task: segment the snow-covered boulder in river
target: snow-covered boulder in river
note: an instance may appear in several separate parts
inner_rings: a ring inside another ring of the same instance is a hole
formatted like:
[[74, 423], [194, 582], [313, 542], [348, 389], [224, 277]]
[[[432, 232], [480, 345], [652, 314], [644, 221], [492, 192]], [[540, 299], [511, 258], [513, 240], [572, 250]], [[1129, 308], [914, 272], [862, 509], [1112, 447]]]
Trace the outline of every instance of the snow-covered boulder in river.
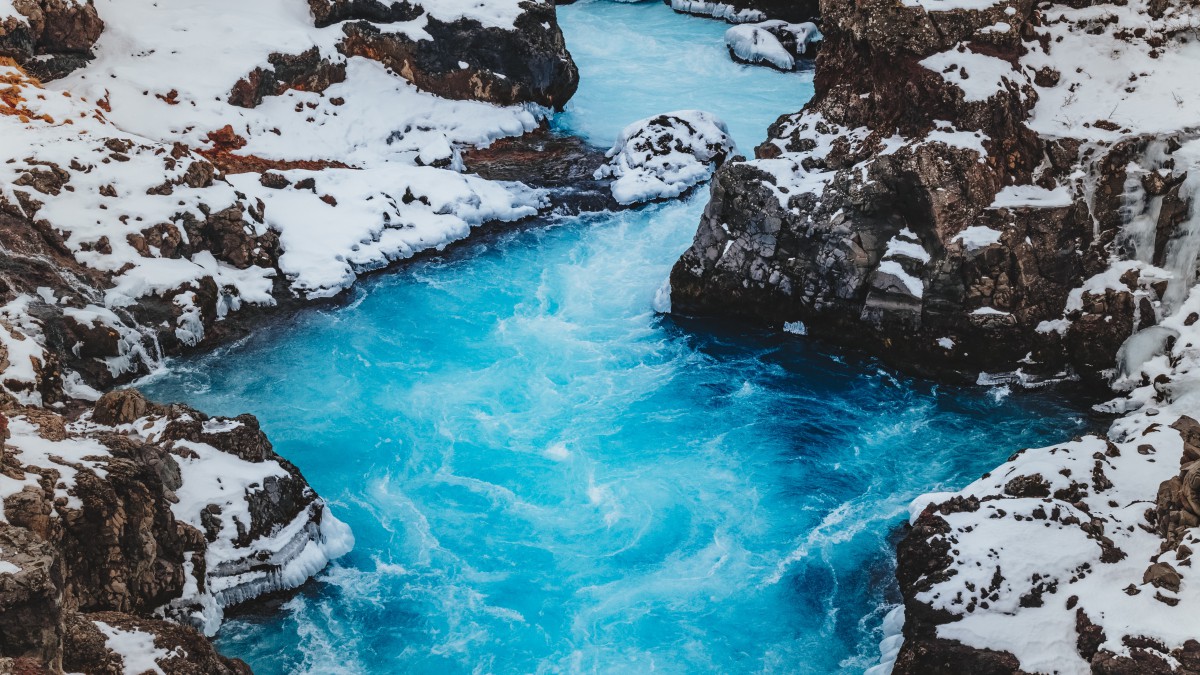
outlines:
[[780, 19], [752, 24], [735, 25], [726, 32], [725, 39], [731, 58], [742, 63], [768, 65], [783, 71], [795, 70], [804, 58], [810, 59], [815, 56], [816, 46], [822, 39], [822, 35], [815, 23], [789, 23]]
[[611, 161], [596, 171], [596, 179], [612, 177], [611, 189], [615, 200], [624, 205], [677, 197], [710, 177], [713, 171], [734, 153], [735, 145], [724, 123], [712, 114], [696, 110], [683, 110], [644, 119], [627, 126], [607, 154]]

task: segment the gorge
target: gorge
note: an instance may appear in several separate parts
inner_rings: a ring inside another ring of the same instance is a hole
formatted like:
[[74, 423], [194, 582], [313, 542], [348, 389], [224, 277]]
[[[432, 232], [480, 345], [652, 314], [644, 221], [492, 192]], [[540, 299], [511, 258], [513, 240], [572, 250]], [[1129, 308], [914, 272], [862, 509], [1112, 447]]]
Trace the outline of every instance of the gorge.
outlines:
[[0, 240], [5, 451], [0, 458], [0, 667], [22, 671], [339, 673], [412, 672], [1200, 672], [1189, 572], [1200, 520], [1200, 432], [1190, 384], [1196, 316], [1195, 91], [1184, 86], [1200, 32], [1191, 1], [1031, 3], [1027, 0], [865, 0], [861, 2], [477, 2], [265, 1], [231, 26], [232, 0], [200, 8], [121, 0], [86, 2], [0, 1], [1, 94]]

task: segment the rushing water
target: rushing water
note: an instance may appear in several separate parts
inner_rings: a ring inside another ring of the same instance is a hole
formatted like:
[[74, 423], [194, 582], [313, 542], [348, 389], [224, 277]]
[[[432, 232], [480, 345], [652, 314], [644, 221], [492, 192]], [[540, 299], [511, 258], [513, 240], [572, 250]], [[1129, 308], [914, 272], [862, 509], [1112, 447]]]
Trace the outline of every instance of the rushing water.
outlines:
[[[276, 444], [354, 529], [358, 546], [275, 612], [245, 613], [228, 622], [218, 638], [222, 651], [248, 660], [258, 673], [661, 672], [860, 672], [874, 661], [880, 618], [894, 597], [892, 541], [909, 499], [921, 492], [961, 484], [993, 466], [1014, 448], [1072, 436], [1081, 421], [1049, 397], [997, 396], [995, 391], [941, 387], [897, 376], [875, 364], [787, 334], [674, 321], [651, 312], [655, 292], [695, 231], [705, 194], [688, 201], [495, 233], [360, 285], [347, 307], [303, 313], [220, 352], [178, 363], [146, 387], [157, 399], [182, 399], [213, 413], [255, 412]], [[582, 70], [583, 88], [559, 125], [606, 143], [626, 121], [682, 107], [704, 107], [726, 118], [743, 148], [757, 143], [776, 114], [797, 109], [811, 92], [806, 77], [735, 66], [723, 54], [721, 23], [674, 15], [657, 1], [641, 5], [588, 3], [560, 8], [560, 17]]]

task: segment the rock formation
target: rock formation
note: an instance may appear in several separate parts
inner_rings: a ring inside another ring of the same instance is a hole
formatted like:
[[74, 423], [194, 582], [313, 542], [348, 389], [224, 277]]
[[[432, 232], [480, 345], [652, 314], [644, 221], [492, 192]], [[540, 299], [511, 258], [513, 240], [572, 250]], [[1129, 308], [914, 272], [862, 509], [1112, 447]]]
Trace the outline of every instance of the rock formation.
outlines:
[[794, 71], [815, 58], [822, 36], [817, 26], [813, 22], [791, 23], [780, 20], [771, 20], [758, 23], [740, 24], [727, 29], [725, 41], [732, 59], [741, 63], [766, 65], [784, 71]]
[[[693, 245], [673, 270], [674, 307], [684, 313], [737, 315], [774, 324], [802, 320], [814, 335], [839, 336], [924, 372], [967, 374], [1021, 369], [1026, 380], [1076, 373], [1098, 382], [1129, 335], [1156, 322], [1165, 291], [1161, 272], [1166, 246], [1183, 219], [1178, 189], [1184, 173], [1155, 148], [1178, 147], [1187, 140], [1188, 102], [1156, 138], [1138, 132], [1139, 123], [1082, 119], [1066, 129], [1045, 102], [1069, 99], [1087, 77], [1054, 71], [1053, 61], [1083, 37], [1141, 55], [1103, 79], [1127, 79], [1127, 89], [1166, 95], [1168, 68], [1147, 79], [1133, 73], [1168, 41], [1186, 39], [1170, 20], [1188, 8], [1168, 4], [1155, 34], [1095, 19], [1096, 10], [1035, 10], [1030, 3], [996, 2], [979, 9], [928, 9], [924, 3], [829, 3], [821, 22], [825, 37], [816, 75], [816, 96], [803, 112], [779, 119], [752, 161], [727, 165], [714, 180], [712, 199]], [[1158, 242], [1157, 263], [1149, 245], [1145, 261], [1115, 274], [1109, 260], [1132, 246], [1127, 209], [1141, 198]], [[1151, 114], [1131, 93], [1123, 93], [1134, 118]], [[1154, 8], [1140, 5], [1134, 16], [1149, 17]]]
[[353, 544], [348, 529], [332, 516], [294, 467], [275, 454], [253, 417], [212, 418], [184, 406], [156, 406], [131, 389], [107, 394], [77, 417], [8, 401], [2, 415], [5, 446], [0, 484], [3, 513], [0, 531], [0, 656], [40, 671], [129, 672], [137, 669], [121, 659], [141, 659], [143, 670], [156, 662], [167, 672], [249, 672], [245, 665], [217, 656], [200, 632], [214, 633], [223, 608], [265, 592], [297, 586]]
[[695, 110], [686, 110], [659, 115], [632, 123], [625, 128], [607, 154], [609, 161], [595, 172], [595, 179], [612, 178], [610, 188], [616, 201], [623, 205], [678, 197], [705, 180], [734, 153], [735, 145], [724, 122], [709, 113]]
[[92, 48], [104, 26], [92, 1], [80, 2], [76, 0], [16, 0], [11, 4], [15, 12], [7, 16], [0, 15], [0, 57], [9, 57], [43, 79], [59, 77], [81, 66], [92, 57]]
[[[554, 5], [538, 2], [523, 3], [522, 12], [511, 26], [484, 25], [477, 19], [465, 16], [446, 22], [435, 16], [428, 17], [421, 34], [390, 30], [376, 19], [364, 20], [379, 13], [364, 8], [369, 4], [332, 2], [328, 11], [316, 8], [329, 0], [309, 0], [320, 25], [322, 16], [329, 16], [326, 20], [359, 19], [342, 24], [346, 37], [339, 48], [346, 56], [363, 56], [381, 62], [394, 72], [422, 89], [447, 98], [479, 100], [505, 105], [529, 102], [561, 110], [578, 87], [578, 71], [567, 49], [555, 15]], [[398, 2], [391, 7], [413, 6]], [[420, 16], [421, 7], [411, 9]]]
[[694, 244], [675, 265], [670, 281], [673, 310], [681, 313], [734, 316], [775, 325], [801, 321], [809, 334], [862, 348], [917, 372], [994, 383], [1011, 381], [1029, 385], [1078, 376], [1100, 391], [1112, 386], [1120, 396], [1101, 408], [1120, 417], [1106, 433], [1016, 454], [1007, 463], [957, 493], [928, 495], [914, 504], [912, 524], [899, 548], [899, 579], [904, 596], [904, 646], [887, 645], [898, 673], [1198, 672], [1200, 651], [1189, 584], [1192, 551], [1200, 540], [1195, 399], [1200, 296], [1193, 293], [1200, 247], [1195, 213], [1200, 161], [1200, 94], [1181, 86], [1200, 52], [1192, 0], [1039, 4], [1018, 0], [973, 3], [864, 1], [823, 2], [815, 97], [803, 111], [779, 119], [751, 161], [729, 163], [717, 172]]

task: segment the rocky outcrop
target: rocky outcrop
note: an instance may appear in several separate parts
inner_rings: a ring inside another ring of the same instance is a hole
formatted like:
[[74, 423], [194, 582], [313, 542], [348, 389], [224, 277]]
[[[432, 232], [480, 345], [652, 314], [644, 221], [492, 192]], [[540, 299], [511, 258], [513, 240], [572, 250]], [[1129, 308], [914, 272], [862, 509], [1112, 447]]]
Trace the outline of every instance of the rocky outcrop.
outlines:
[[[424, 90], [447, 98], [477, 100], [506, 105], [530, 102], [561, 110], [578, 86], [578, 72], [559, 29], [553, 3], [529, 3], [522, 4], [522, 11], [510, 26], [485, 25], [475, 18], [461, 17], [447, 21], [427, 15], [421, 34], [415, 35], [367, 20], [347, 21], [342, 28], [346, 36], [339, 48], [346, 56], [363, 56], [381, 62], [393, 72]], [[318, 16], [364, 19], [377, 16], [409, 16], [413, 11], [422, 16], [421, 8], [401, 3], [393, 4], [385, 13], [379, 3], [330, 3], [326, 6], [324, 0], [312, 0], [325, 7]]]
[[451, 99], [476, 100], [505, 105], [533, 103], [561, 110], [578, 87], [578, 72], [561, 34], [553, 4], [522, 3], [510, 22], [503, 14], [519, 3], [499, 0], [499, 11], [481, 3], [478, 13], [463, 15], [405, 1], [387, 4], [373, 0], [309, 0], [316, 27], [342, 31], [337, 54], [323, 54], [316, 46], [298, 54], [272, 53], [268, 59], [270, 67], [258, 67], [236, 83], [229, 95], [229, 103], [240, 107], [255, 108], [265, 97], [282, 95], [285, 91], [321, 92], [346, 78], [345, 58], [358, 56], [378, 61], [396, 75], [429, 92]]
[[229, 104], [247, 108], [257, 107], [266, 96], [278, 96], [289, 90], [313, 92], [323, 92], [331, 85], [346, 80], [345, 63], [334, 63], [322, 57], [318, 49], [314, 47], [296, 55], [274, 53], [269, 56], [270, 68], [257, 68], [234, 85], [229, 97]]
[[[695, 314], [731, 314], [769, 323], [804, 321], [812, 335], [848, 340], [920, 372], [971, 377], [981, 371], [1020, 371], [1026, 380], [1060, 377], [1072, 371], [1099, 383], [1127, 337], [1150, 324], [1165, 292], [1160, 275], [1145, 267], [1078, 290], [1110, 268], [1110, 259], [1128, 236], [1128, 203], [1149, 193], [1136, 192], [1141, 174], [1164, 173], [1152, 187], [1162, 199], [1183, 174], [1145, 160], [1149, 146], [1178, 147], [1189, 139], [1183, 112], [1177, 129], [1152, 138], [1118, 125], [1086, 122], [1075, 139], [1045, 132], [1053, 112], [1037, 108], [1038, 102], [1069, 86], [1052, 67], [1059, 33], [1077, 39], [1089, 28], [1033, 9], [1031, 2], [999, 1], [983, 8], [942, 10], [920, 3], [828, 3], [822, 14], [823, 45], [816, 72], [816, 96], [803, 112], [779, 119], [752, 161], [728, 165], [714, 180], [712, 198], [693, 245], [675, 267], [671, 279], [676, 311]], [[1160, 253], [1182, 209], [1154, 208]], [[1120, 26], [1108, 28], [1114, 42], [1125, 39]], [[1152, 51], [1152, 38], [1128, 48]]]
[[[158, 406], [129, 390], [109, 393], [75, 419], [42, 409], [9, 405], [4, 412], [6, 441], [0, 486], [4, 517], [0, 520], [0, 658], [22, 659], [73, 672], [120, 672], [122, 645], [143, 645], [123, 658], [153, 658], [169, 673], [249, 672], [248, 667], [218, 656], [199, 631], [215, 632], [223, 608], [265, 592], [297, 586], [353, 542], [346, 528], [329, 514], [297, 470], [275, 454], [253, 417], [213, 418], [183, 406]], [[175, 646], [182, 646], [189, 658], [179, 658]]]
[[104, 23], [99, 17], [92, 0], [14, 0], [11, 5], [15, 13], [5, 15], [0, 7], [0, 57], [11, 58], [45, 81], [59, 77], [85, 64], [92, 56], [91, 49], [103, 29]]

